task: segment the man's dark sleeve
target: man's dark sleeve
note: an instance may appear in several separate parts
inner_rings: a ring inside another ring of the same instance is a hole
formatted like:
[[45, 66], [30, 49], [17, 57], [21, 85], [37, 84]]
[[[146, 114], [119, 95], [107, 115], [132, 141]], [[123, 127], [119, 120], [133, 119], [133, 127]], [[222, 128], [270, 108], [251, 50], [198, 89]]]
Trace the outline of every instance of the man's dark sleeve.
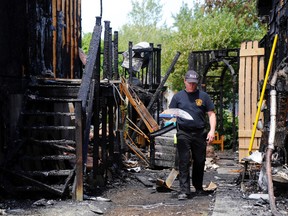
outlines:
[[207, 107], [207, 111], [213, 111], [215, 108], [215, 106], [212, 100], [211, 99], [211, 98], [208, 94], [207, 96], [208, 100]]
[[170, 108], [177, 108], [176, 96], [174, 95], [171, 100], [169, 107]]

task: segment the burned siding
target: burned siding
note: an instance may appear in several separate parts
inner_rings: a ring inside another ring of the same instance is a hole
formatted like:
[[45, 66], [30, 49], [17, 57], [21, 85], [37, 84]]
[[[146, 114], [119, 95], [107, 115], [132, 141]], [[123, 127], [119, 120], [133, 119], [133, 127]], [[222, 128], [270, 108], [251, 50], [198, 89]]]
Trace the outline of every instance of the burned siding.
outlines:
[[73, 79], [82, 77], [82, 64], [78, 56], [78, 50], [81, 45], [81, 0], [2, 0], [0, 10], [0, 50], [1, 54], [0, 63], [0, 126], [1, 130], [0, 137], [0, 165], [1, 163], [2, 155], [7, 145], [11, 144], [10, 140], [15, 137], [15, 129], [20, 110], [17, 106], [21, 106], [22, 97], [26, 89], [31, 77], [41, 77], [64, 78]]
[[81, 69], [82, 67], [78, 57], [78, 49], [81, 45], [81, 0], [59, 0], [55, 1], [33, 0], [20, 1], [12, 0], [6, 0], [1, 2], [0, 17], [0, 25], [2, 30], [0, 36], [0, 50], [2, 54], [0, 61], [0, 71], [1, 79], [12, 77], [16, 77], [20, 78], [32, 75], [47, 75], [46, 72], [55, 73], [51, 76], [59, 78], [80, 78], [82, 74]]
[[81, 67], [78, 55], [78, 48], [81, 44], [81, 0], [51, 1], [36, 1], [38, 0], [27, 3], [28, 22], [29, 40], [28, 39], [30, 67], [29, 73], [33, 75], [41, 75], [59, 78], [81, 78]]

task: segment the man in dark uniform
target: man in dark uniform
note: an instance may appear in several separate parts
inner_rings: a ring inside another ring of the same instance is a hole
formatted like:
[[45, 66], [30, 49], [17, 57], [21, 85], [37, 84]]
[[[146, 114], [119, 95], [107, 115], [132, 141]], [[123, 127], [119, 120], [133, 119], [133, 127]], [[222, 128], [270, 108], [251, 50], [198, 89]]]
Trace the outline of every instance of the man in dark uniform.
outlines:
[[[197, 87], [199, 80], [199, 74], [192, 70], [188, 70], [184, 77], [185, 90], [180, 91], [174, 95], [168, 108], [178, 108], [187, 112], [192, 116], [194, 120], [189, 120], [181, 118], [177, 118], [177, 146], [179, 161], [179, 171], [180, 193], [178, 197], [179, 200], [187, 199], [190, 194], [190, 151], [193, 160], [192, 173], [192, 183], [196, 190], [196, 194], [204, 194], [203, 187], [202, 188], [203, 183], [204, 169], [206, 157], [206, 145], [213, 141], [214, 139], [216, 123], [216, 116], [214, 110], [214, 105], [210, 97], [206, 92], [198, 90]], [[206, 128], [206, 112], [209, 118], [210, 129], [208, 134]]]

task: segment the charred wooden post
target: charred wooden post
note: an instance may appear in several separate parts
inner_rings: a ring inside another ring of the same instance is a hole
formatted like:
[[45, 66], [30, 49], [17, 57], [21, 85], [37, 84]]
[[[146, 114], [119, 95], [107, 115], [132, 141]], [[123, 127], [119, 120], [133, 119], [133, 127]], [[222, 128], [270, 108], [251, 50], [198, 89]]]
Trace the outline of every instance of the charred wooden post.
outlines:
[[130, 40], [128, 45], [129, 59], [129, 67], [128, 71], [129, 75], [129, 82], [131, 85], [132, 81], [133, 75], [132, 58], [132, 52], [133, 44]]
[[111, 167], [114, 157], [114, 141], [115, 139], [113, 131], [114, 131], [114, 109], [113, 111], [114, 104], [114, 100], [111, 96], [108, 102], [108, 117], [109, 121], [108, 130], [109, 131], [108, 138], [109, 156], [109, 164]]
[[[153, 81], [155, 77], [152, 75], [154, 75], [154, 71], [153, 68], [154, 62], [153, 53], [154, 52], [149, 53], [149, 57], [148, 70], [149, 88], [149, 91], [152, 91], [153, 87], [153, 83], [154, 83]], [[153, 43], [150, 43], [150, 46], [152, 50], [153, 51], [153, 47], [154, 47]]]
[[[96, 179], [96, 176], [100, 174], [99, 171], [99, 156], [100, 138], [99, 134], [100, 128], [100, 81], [100, 67], [94, 67], [95, 73], [94, 72], [95, 80], [95, 91], [94, 96], [95, 94], [94, 113], [94, 118], [93, 116], [94, 122], [94, 134], [93, 153], [93, 178]], [[101, 50], [99, 48], [97, 52], [96, 65], [100, 65], [101, 60], [100, 58], [101, 54]], [[100, 26], [101, 24], [101, 17], [96, 17], [96, 25]], [[101, 42], [101, 38], [98, 38], [99, 42], [99, 45]]]
[[[156, 57], [157, 57], [155, 61], [155, 66], [156, 68], [155, 67], [156, 75], [155, 73], [156, 79], [156, 83], [159, 84], [161, 83], [161, 46], [159, 43], [157, 46], [158, 49], [156, 49]], [[160, 121], [158, 117], [160, 113], [161, 110], [163, 110], [163, 100], [158, 100], [156, 112], [157, 119], [156, 119], [158, 124], [160, 124]]]
[[102, 125], [101, 130], [101, 137], [100, 141], [101, 145], [101, 159], [103, 166], [104, 171], [106, 171], [107, 165], [107, 97], [103, 97], [103, 93], [102, 95], [102, 101], [101, 105], [102, 115], [101, 121]]
[[83, 159], [84, 159], [83, 163], [86, 164], [87, 158], [88, 146], [90, 129], [92, 116], [92, 112], [94, 93], [94, 83], [92, 80], [95, 65], [97, 56], [98, 56], [98, 52], [100, 49], [100, 45], [102, 26], [96, 20], [96, 25], [95, 25], [91, 40], [89, 49], [89, 53], [86, 65], [85, 66], [85, 73], [83, 77], [82, 76], [82, 80], [78, 95], [78, 98], [82, 100], [82, 110], [85, 115], [83, 119], [85, 123], [83, 144]]
[[88, 153], [88, 148], [90, 132], [91, 123], [93, 112], [92, 107], [93, 109], [94, 89], [95, 85], [93, 79], [89, 87], [89, 95], [87, 101], [90, 101], [87, 103], [87, 107], [85, 109], [85, 118], [83, 118], [83, 124], [85, 124], [85, 127], [83, 141], [83, 157], [84, 171], [86, 172], [87, 157]]
[[177, 52], [173, 60], [161, 82], [153, 95], [153, 96], [150, 101], [147, 107], [148, 110], [151, 111], [151, 109], [156, 100], [158, 99], [162, 89], [164, 86], [164, 85], [169, 77], [169, 75], [173, 72], [175, 64], [176, 64], [181, 54], [180, 52]]
[[108, 61], [108, 79], [113, 79], [113, 54], [112, 39], [112, 29], [113, 28], [109, 27], [109, 38], [108, 42], [109, 46], [108, 53], [109, 54]]
[[113, 67], [113, 71], [114, 77], [117, 81], [119, 78], [119, 73], [118, 62], [119, 58], [118, 55], [119, 57], [118, 48], [118, 31], [114, 31], [114, 35], [113, 48], [114, 48], [113, 53], [114, 54], [113, 57], [114, 62]]
[[160, 83], [161, 81], [161, 49], [162, 51], [161, 46], [159, 43], [157, 46], [158, 49], [156, 51], [156, 69], [155, 67], [156, 75], [156, 83]]
[[57, 32], [56, 45], [57, 43], [56, 50], [56, 55], [59, 57], [57, 58], [56, 67], [57, 77], [59, 77], [63, 78], [64, 76], [62, 69], [63, 64], [62, 59], [62, 42], [63, 44], [62, 37], [64, 25], [64, 16], [63, 11], [57, 11]]
[[73, 195], [73, 199], [79, 201], [83, 201], [83, 159], [82, 154], [83, 156], [82, 147], [82, 143], [83, 139], [82, 134], [83, 129], [82, 128], [82, 105], [80, 100], [79, 102], [75, 102], [75, 122], [76, 128], [75, 132], [76, 144], [76, 175], [74, 191]]
[[104, 28], [105, 26], [104, 33], [104, 45], [103, 62], [103, 79], [108, 78], [106, 79], [111, 79], [109, 72], [110, 54], [110, 35], [110, 21], [104, 21]]

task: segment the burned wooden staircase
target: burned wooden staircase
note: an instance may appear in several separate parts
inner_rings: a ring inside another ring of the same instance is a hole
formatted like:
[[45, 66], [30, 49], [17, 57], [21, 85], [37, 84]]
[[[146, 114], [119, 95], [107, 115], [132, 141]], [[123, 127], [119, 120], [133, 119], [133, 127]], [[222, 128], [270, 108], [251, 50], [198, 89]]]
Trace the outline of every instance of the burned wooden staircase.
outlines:
[[45, 193], [62, 197], [68, 195], [75, 175], [77, 130], [80, 130], [76, 123], [77, 113], [75, 112], [77, 103], [81, 106], [81, 102], [77, 97], [80, 85], [80, 81], [70, 80], [58, 80], [38, 79], [35, 83], [30, 84], [24, 97], [22, 110], [19, 117], [19, 132], [13, 146], [7, 155], [6, 166], [3, 172], [10, 176], [5, 183], [5, 189], [13, 194], [22, 192], [27, 193], [28, 190], [30, 195], [34, 192], [43, 195]]

